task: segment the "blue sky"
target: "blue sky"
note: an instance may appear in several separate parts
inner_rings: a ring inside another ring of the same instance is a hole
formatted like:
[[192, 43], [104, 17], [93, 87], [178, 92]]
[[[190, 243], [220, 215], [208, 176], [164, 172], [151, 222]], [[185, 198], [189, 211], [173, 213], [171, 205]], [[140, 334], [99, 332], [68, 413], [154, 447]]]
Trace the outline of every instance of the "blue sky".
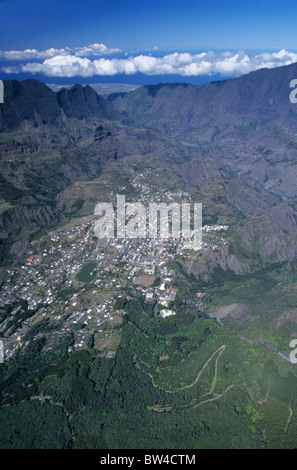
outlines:
[[166, 81], [184, 81], [201, 82], [215, 78], [236, 76], [264, 66], [273, 67], [297, 61], [296, 27], [297, 5], [296, 0], [206, 0], [66, 0], [0, 0], [0, 79], [34, 77], [55, 83], [70, 81], [93, 82], [124, 81], [128, 83]]

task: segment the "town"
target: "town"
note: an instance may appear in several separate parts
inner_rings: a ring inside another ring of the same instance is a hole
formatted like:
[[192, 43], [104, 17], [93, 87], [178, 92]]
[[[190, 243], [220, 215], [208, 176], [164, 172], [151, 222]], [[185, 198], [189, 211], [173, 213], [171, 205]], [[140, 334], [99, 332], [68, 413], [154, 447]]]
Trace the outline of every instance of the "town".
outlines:
[[[139, 293], [146, 303], [154, 304], [153, 314], [165, 318], [177, 314], [171, 306], [175, 299], [178, 287], [174, 286], [175, 272], [172, 268], [172, 261], [179, 258], [193, 260], [197, 259], [203, 251], [213, 250], [226, 243], [225, 234], [228, 229], [228, 225], [204, 225], [203, 230], [203, 237], [200, 251], [184, 250], [183, 239], [165, 238], [97, 238], [95, 232], [96, 216], [90, 215], [72, 221], [31, 242], [23, 263], [19, 266], [7, 270], [7, 279], [0, 291], [0, 338], [4, 341], [4, 359], [14, 356], [15, 351], [46, 335], [45, 351], [57, 349], [63, 340], [68, 341], [68, 352], [92, 346], [108, 357], [114, 357], [120, 338], [120, 330], [125, 310], [116, 307], [118, 300]], [[175, 193], [169, 192], [162, 194], [151, 190], [151, 183], [148, 172], [138, 174], [130, 183], [140, 189], [141, 203], [159, 202], [162, 195], [166, 196], [168, 201], [192, 202], [189, 194], [181, 191]], [[38, 331], [38, 326], [47, 322], [49, 326], [46, 334]]]

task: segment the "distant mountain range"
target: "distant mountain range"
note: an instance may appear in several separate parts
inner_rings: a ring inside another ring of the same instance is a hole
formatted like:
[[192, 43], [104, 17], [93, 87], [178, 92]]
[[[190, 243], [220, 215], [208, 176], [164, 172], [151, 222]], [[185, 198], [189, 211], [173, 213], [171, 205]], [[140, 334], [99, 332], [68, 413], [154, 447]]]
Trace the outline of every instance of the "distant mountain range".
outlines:
[[[122, 83], [91, 83], [90, 85], [98, 94], [103, 95], [108, 95], [112, 93], [122, 93], [126, 92], [133, 91], [141, 86], [142, 85], [137, 85]], [[54, 92], [58, 92], [59, 91], [63, 88], [70, 88], [74, 85], [64, 85], [48, 84], [46, 85], [54, 91]]]

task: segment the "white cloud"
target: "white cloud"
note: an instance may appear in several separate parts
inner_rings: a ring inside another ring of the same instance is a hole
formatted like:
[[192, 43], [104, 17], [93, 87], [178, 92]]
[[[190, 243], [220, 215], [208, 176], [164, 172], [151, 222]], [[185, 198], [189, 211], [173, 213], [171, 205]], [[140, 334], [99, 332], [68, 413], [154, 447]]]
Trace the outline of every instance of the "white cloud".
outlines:
[[122, 52], [121, 49], [109, 48], [103, 44], [95, 43], [94, 44], [84, 47], [80, 47], [74, 48], [73, 52], [74, 52], [76, 56], [87, 56], [87, 57], [107, 55]]
[[0, 59], [11, 60], [43, 60], [51, 58], [57, 56], [63, 56], [74, 55], [80, 57], [92, 57], [112, 54], [122, 52], [118, 49], [109, 48], [103, 44], [95, 43], [88, 46], [71, 48], [67, 47], [58, 49], [52, 48], [46, 50], [28, 49], [22, 50], [0, 51]]
[[66, 77], [70, 77], [78, 75], [84, 77], [89, 77], [96, 74], [96, 69], [92, 61], [87, 58], [83, 58], [69, 55], [59, 55], [50, 59], [46, 59], [43, 63], [39, 63], [35, 62], [26, 64], [21, 66], [21, 72], [28, 72], [34, 74], [41, 73], [47, 76]]
[[[190, 76], [210, 75], [218, 74], [223, 77], [238, 76], [262, 68], [272, 68], [297, 62], [297, 54], [284, 50], [277, 52], [265, 52], [250, 54], [244, 51], [232, 52], [228, 51], [222, 52], [215, 52], [211, 51], [194, 54], [177, 52], [159, 57], [141, 54], [134, 56], [125, 56], [125, 58], [108, 58], [104, 57], [93, 58], [97, 55], [104, 55], [107, 48], [102, 44], [92, 44], [94, 45], [73, 50], [67, 48], [60, 50], [50, 49], [46, 52], [48, 56], [43, 62], [30, 62], [17, 66], [6, 66], [1, 69], [7, 73], [20, 72], [39, 73], [53, 77], [71, 77], [75, 76], [90, 77], [97, 75], [102, 76], [112, 76], [118, 74], [132, 75], [139, 72], [148, 75], [158, 75], [177, 74], [185, 77]], [[27, 57], [35, 52], [26, 50]], [[12, 53], [17, 51], [9, 51]]]
[[0, 58], [13, 61], [16, 60], [21, 60], [44, 59], [55, 56], [59, 54], [66, 54], [67, 48], [59, 49], [52, 48], [45, 50], [41, 51], [34, 49], [18, 50], [4, 51], [0, 51]]

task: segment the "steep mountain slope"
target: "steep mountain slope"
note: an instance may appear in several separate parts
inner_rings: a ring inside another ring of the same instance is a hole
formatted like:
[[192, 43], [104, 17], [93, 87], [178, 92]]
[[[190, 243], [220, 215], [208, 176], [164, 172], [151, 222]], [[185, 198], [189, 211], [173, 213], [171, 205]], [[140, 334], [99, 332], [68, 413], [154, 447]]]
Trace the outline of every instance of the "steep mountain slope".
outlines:
[[[162, 178], [158, 179], [160, 186], [170, 184], [191, 191], [204, 191], [216, 181], [223, 183], [218, 196], [233, 217], [242, 221], [234, 247], [240, 242], [247, 255], [255, 250], [262, 256], [278, 260], [294, 258], [297, 251], [296, 232], [297, 164], [297, 106], [290, 102], [290, 81], [297, 76], [297, 64], [270, 70], [265, 69], [237, 78], [196, 87], [184, 84], [170, 84], [142, 87], [130, 93], [110, 95], [108, 101], [98, 95], [91, 87], [78, 85], [55, 93], [45, 85], [35, 80], [5, 82], [5, 104], [0, 106], [1, 199], [0, 218], [2, 240], [10, 246], [11, 242], [35, 232], [38, 223], [32, 222], [28, 213], [40, 205], [53, 215], [41, 220], [40, 227], [45, 227], [44, 219], [56, 224], [65, 214], [73, 214], [91, 194], [80, 195], [78, 201], [70, 200], [75, 192], [71, 189], [76, 181], [89, 180], [98, 177], [109, 161], [121, 161], [136, 156], [142, 164], [152, 156], [154, 169], [162, 168]], [[208, 193], [207, 211], [211, 205], [213, 214], [221, 209], [214, 196]], [[27, 214], [22, 232], [12, 222], [20, 217], [20, 210]], [[34, 198], [34, 205], [25, 202]]]
[[75, 85], [69, 89], [62, 89], [57, 94], [57, 101], [59, 105], [63, 110], [67, 117], [71, 117], [79, 119], [79, 120], [90, 117], [96, 117], [97, 119], [120, 120], [120, 113], [107, 101], [95, 92], [91, 86]]
[[262, 69], [236, 79], [210, 83], [202, 86], [180, 85], [169, 84], [143, 87], [127, 94], [110, 95], [109, 99], [130, 125], [138, 124], [161, 128], [167, 133], [174, 136], [187, 147], [191, 153], [193, 160], [185, 165], [179, 173], [179, 177], [188, 188], [207, 184], [215, 177], [234, 177], [254, 179], [267, 189], [284, 198], [293, 199], [297, 196], [295, 181], [297, 176], [296, 156], [297, 146], [296, 138], [297, 132], [297, 106], [290, 102], [290, 81], [297, 77], [297, 64], [273, 69]]
[[63, 88], [57, 94], [51, 90], [48, 86], [34, 79], [30, 79], [19, 82], [15, 80], [9, 81], [4, 81], [5, 95], [5, 101], [0, 108], [0, 131], [17, 128], [21, 124], [30, 124], [36, 127], [41, 125], [56, 123], [65, 113], [68, 118], [75, 118], [79, 120], [91, 118], [114, 120], [120, 120], [120, 116], [119, 112], [115, 110], [113, 106], [99, 95], [89, 86], [84, 87], [80, 85], [75, 85], [68, 89]]
[[30, 79], [20, 82], [15, 80], [9, 81], [4, 81], [5, 97], [5, 103], [0, 105], [0, 130], [2, 131], [16, 128], [24, 121], [31, 122], [34, 126], [53, 123], [59, 118], [61, 111], [57, 101], [56, 94], [49, 89], [46, 85], [34, 79]]
[[[11, 245], [19, 239], [24, 240], [40, 229], [55, 225], [65, 216], [57, 206], [58, 202], [65, 197], [59, 195], [78, 180], [90, 180], [98, 176], [109, 160], [120, 160], [135, 155], [144, 156], [151, 153], [158, 153], [164, 162], [185, 161], [186, 150], [171, 138], [160, 133], [157, 129], [131, 128], [123, 125], [120, 120], [120, 115], [108, 101], [101, 97], [89, 86], [76, 85], [68, 89], [62, 89], [56, 94], [45, 85], [35, 80], [26, 80], [22, 82], [5, 82], [5, 103], [0, 106], [0, 124], [2, 131], [0, 135], [0, 219], [1, 261], [7, 263], [11, 261], [9, 253]], [[81, 205], [80, 200], [65, 203], [67, 216], [76, 211]]]
[[290, 90], [290, 81], [297, 77], [297, 63], [288, 66], [272, 69], [262, 69], [234, 79], [212, 82], [202, 86], [194, 86], [186, 84], [166, 84], [145, 86], [126, 94], [111, 94], [109, 99], [128, 121], [140, 124], [162, 126], [170, 133], [176, 135], [181, 135], [187, 130], [193, 130], [207, 125], [222, 126], [221, 119], [227, 118], [225, 124], [230, 126], [238, 117], [264, 123], [271, 121], [278, 124], [291, 124], [296, 127], [296, 106], [289, 101]]
[[291, 103], [289, 98], [291, 93], [290, 82], [297, 77], [297, 64], [272, 69], [263, 69], [235, 79], [214, 82], [201, 86], [193, 86], [185, 84], [168, 84], [142, 87], [130, 93], [109, 95], [109, 99], [118, 110], [129, 125], [142, 125], [161, 128], [168, 134], [174, 137], [187, 148], [191, 158], [175, 169], [175, 177], [181, 186], [191, 191], [207, 187], [217, 180], [223, 182], [223, 189], [218, 197], [227, 204], [231, 213], [238, 219], [245, 220], [244, 226], [240, 228], [236, 240], [240, 240], [241, 248], [237, 252], [245, 253], [248, 257], [255, 252], [268, 258], [280, 260], [287, 258], [293, 259], [296, 255], [297, 214], [296, 209], [297, 190], [296, 186], [297, 170], [297, 105]]

